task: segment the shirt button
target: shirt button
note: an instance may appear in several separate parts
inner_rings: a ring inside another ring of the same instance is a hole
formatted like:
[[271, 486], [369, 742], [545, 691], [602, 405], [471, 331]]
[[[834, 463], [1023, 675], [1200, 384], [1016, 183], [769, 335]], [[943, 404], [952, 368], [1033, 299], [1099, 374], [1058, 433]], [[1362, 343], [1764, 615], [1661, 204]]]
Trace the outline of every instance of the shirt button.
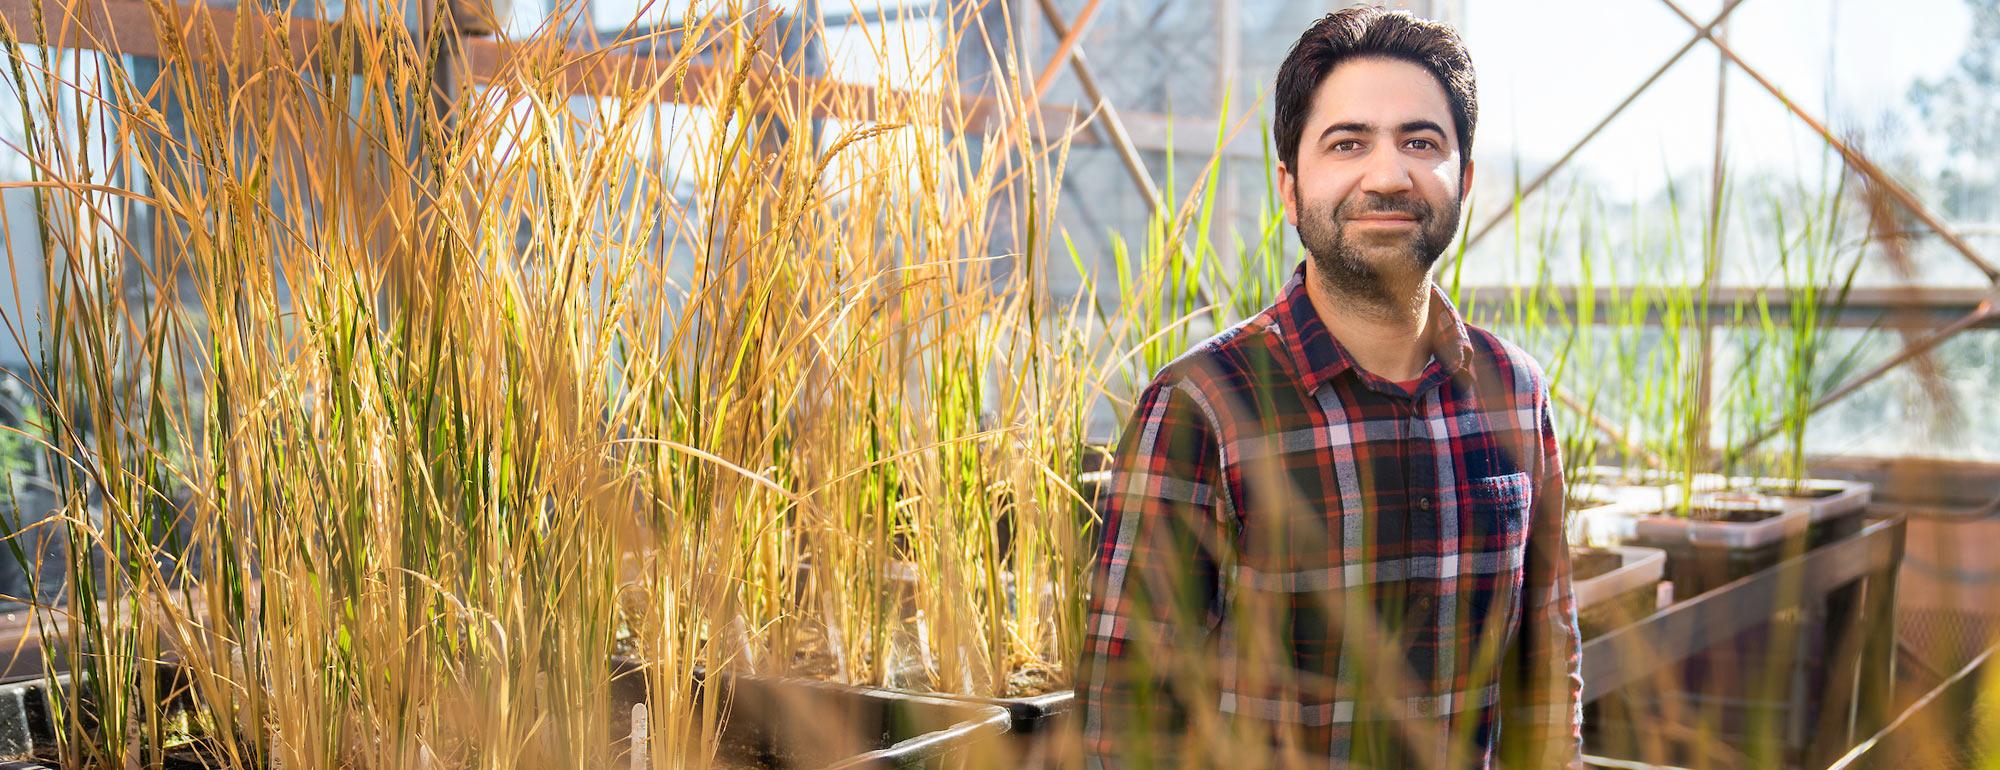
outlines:
[[1416, 599], [1414, 605], [1415, 611], [1418, 616], [1426, 616], [1430, 613], [1432, 605], [1431, 597], [1424, 596]]
[[1419, 510], [1428, 512], [1434, 509], [1434, 503], [1432, 498], [1426, 496], [1418, 499], [1417, 506]]

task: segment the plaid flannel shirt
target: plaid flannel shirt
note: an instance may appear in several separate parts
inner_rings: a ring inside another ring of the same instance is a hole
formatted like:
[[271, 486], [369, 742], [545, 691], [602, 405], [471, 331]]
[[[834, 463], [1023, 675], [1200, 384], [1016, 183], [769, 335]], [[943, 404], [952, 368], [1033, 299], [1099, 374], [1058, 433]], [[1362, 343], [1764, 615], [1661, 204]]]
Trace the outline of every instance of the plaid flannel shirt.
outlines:
[[1358, 366], [1322, 323], [1304, 287], [1302, 264], [1271, 307], [1203, 343], [1163, 369], [1141, 394], [1114, 459], [1078, 681], [1080, 718], [1090, 766], [1580, 767], [1581, 697], [1580, 648], [1564, 533], [1561, 465], [1543, 371], [1524, 351], [1484, 330], [1467, 326], [1440, 290], [1433, 289], [1431, 360], [1413, 393]]

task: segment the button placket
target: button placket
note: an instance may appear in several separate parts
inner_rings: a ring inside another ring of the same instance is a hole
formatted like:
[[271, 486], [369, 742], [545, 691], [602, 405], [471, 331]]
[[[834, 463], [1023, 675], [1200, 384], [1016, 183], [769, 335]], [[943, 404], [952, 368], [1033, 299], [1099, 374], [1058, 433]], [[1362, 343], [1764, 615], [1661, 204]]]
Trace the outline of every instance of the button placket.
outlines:
[[[1424, 411], [1429, 403], [1428, 399], [1412, 399], [1404, 430], [1410, 437], [1406, 462], [1409, 493], [1414, 500], [1408, 532], [1415, 536], [1423, 532], [1423, 537], [1435, 538], [1440, 531], [1438, 517], [1440, 516], [1436, 475], [1436, 439], [1431, 435]], [[1411, 634], [1428, 625], [1435, 604], [1431, 594], [1435, 587], [1414, 582], [1404, 588], [1411, 598], [1407, 605], [1405, 626]]]
[[1427, 426], [1420, 411], [1422, 402], [1412, 404], [1411, 411], [1405, 419], [1404, 432], [1408, 438], [1405, 456], [1406, 478], [1409, 484], [1408, 491], [1417, 511], [1426, 514], [1436, 513], [1435, 459], [1433, 455], [1433, 438], [1428, 435]]

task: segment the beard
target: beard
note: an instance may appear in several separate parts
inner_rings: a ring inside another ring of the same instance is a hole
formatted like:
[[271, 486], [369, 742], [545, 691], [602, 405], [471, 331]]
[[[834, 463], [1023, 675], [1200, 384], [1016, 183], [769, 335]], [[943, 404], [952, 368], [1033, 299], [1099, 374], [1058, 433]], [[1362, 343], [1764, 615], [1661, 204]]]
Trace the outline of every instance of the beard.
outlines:
[[[1294, 181], [1294, 196], [1301, 204], [1296, 231], [1301, 244], [1306, 248], [1321, 279], [1340, 295], [1384, 307], [1395, 306], [1391, 281], [1406, 270], [1425, 275], [1441, 256], [1458, 227], [1461, 202], [1454, 196], [1440, 212], [1418, 197], [1393, 198], [1375, 193], [1363, 193], [1335, 204], [1327, 202], [1304, 203]], [[1367, 233], [1351, 238], [1346, 223], [1350, 217], [1368, 213], [1392, 212], [1410, 215], [1417, 221], [1413, 234]]]

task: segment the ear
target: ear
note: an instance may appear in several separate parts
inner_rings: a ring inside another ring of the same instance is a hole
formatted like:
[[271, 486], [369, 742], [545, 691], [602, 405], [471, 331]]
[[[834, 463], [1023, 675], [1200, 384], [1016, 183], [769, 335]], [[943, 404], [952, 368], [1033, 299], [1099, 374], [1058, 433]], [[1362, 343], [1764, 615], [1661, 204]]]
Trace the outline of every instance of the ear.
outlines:
[[1461, 176], [1459, 195], [1461, 202], [1470, 194], [1474, 176], [1475, 166], [1474, 162], [1468, 159], [1465, 163]]
[[1277, 183], [1285, 220], [1290, 225], [1296, 227], [1298, 223], [1296, 187], [1296, 181], [1290, 169], [1286, 163], [1280, 161], [1277, 166], [1278, 174]]

